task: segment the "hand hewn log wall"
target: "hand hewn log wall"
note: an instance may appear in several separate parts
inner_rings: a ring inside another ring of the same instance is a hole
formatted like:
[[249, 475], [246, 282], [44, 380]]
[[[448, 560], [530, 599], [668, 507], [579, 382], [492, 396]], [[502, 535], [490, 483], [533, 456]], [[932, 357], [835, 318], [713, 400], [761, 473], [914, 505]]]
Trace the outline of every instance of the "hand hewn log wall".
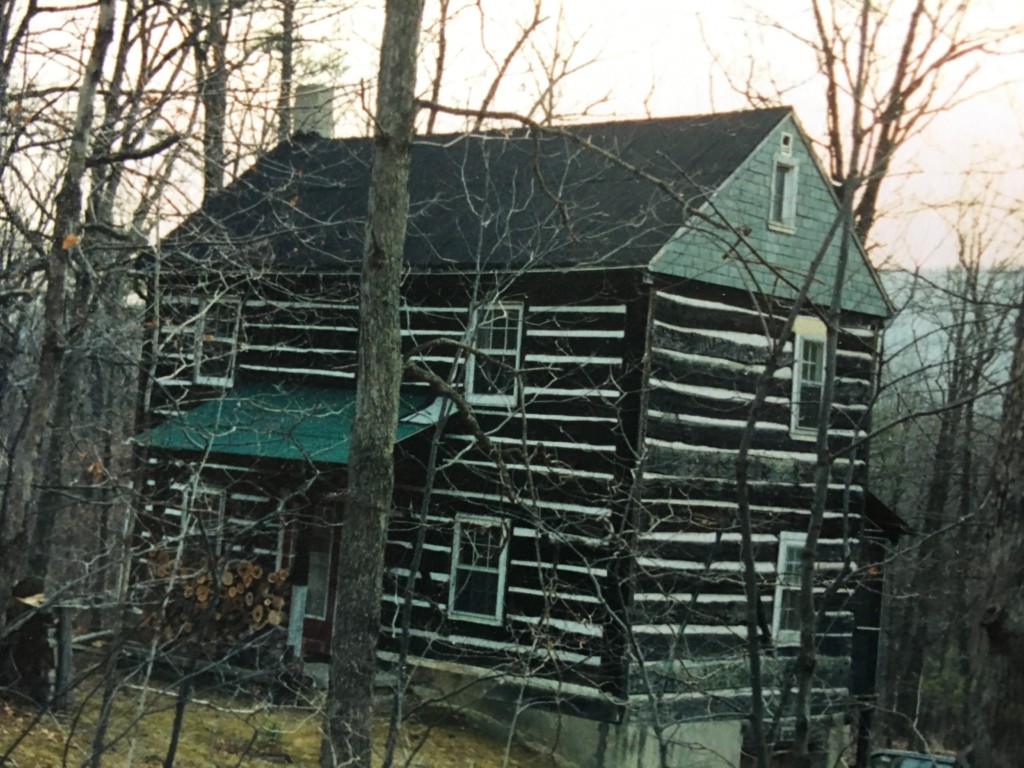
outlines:
[[[519, 403], [475, 406], [476, 422], [500, 456], [506, 483], [466, 420], [453, 416], [441, 441], [432, 486], [423, 488], [428, 434], [403, 447], [406, 459], [397, 481], [404, 501], [390, 530], [381, 649], [392, 658], [398, 651], [405, 586], [415, 578], [409, 645], [412, 658], [465, 663], [508, 674], [529, 675], [603, 695], [645, 697], [652, 678], [636, 670], [652, 669], [661, 692], [692, 694], [686, 664], [733, 663], [744, 645], [744, 610], [734, 477], [738, 444], [773, 335], [780, 331], [784, 307], [768, 314], [746, 293], [694, 283], [646, 284], [640, 272], [592, 273], [567, 281], [532, 275], [508, 282], [500, 298], [524, 305]], [[324, 282], [320, 291], [268, 290], [244, 298], [236, 368], [238, 379], [331, 381], [350, 386], [355, 363], [356, 309], [350, 282]], [[792, 344], [773, 378], [749, 455], [756, 552], [766, 623], [771, 625], [780, 531], [806, 530], [813, 490], [814, 442], [791, 432]], [[405, 295], [403, 342], [409, 361], [461, 389], [472, 286], [457, 278], [430, 278], [410, 277]], [[508, 519], [509, 545], [503, 621], [491, 623], [452, 619], [448, 604], [455, 520], [462, 514]], [[850, 315], [839, 338], [837, 401], [830, 416], [830, 445], [837, 449], [863, 434], [873, 388], [877, 329], [871, 319]], [[821, 545], [820, 592], [840, 569], [858, 525], [867, 456], [860, 452], [834, 463]], [[158, 375], [167, 406], [212, 394], [190, 385], [187, 343], [175, 343], [200, 301], [186, 296], [166, 302], [157, 335]], [[845, 684], [836, 670], [848, 663], [853, 621], [848, 589], [841, 589], [822, 606], [821, 651], [833, 668], [818, 697], [830, 701]], [[416, 575], [409, 573], [419, 532], [418, 504], [429, 493], [424, 545]], [[639, 460], [644, 468], [631, 514], [627, 507]], [[743, 687], [734, 681], [711, 692], [726, 699]], [[630, 667], [629, 690], [621, 686], [624, 662]], [[793, 648], [778, 643], [772, 652], [784, 658]]]
[[[643, 702], [654, 680], [659, 689], [687, 702], [698, 679], [707, 679], [702, 689], [728, 709], [749, 695], [749, 684], [740, 677], [715, 676], [714, 669], [732, 666], [747, 642], [735, 472], [739, 443], [772, 340], [779, 332], [787, 307], [764, 310], [742, 292], [709, 288], [696, 282], [659, 285], [654, 301], [648, 412], [644, 446], [645, 458], [638, 529], [635, 587], [630, 624], [650, 674], [631, 676], [631, 698]], [[756, 567], [761, 582], [760, 605], [768, 654], [782, 659], [796, 652], [796, 640], [770, 638], [781, 532], [806, 530], [810, 516], [815, 456], [813, 435], [795, 434], [791, 428], [793, 344], [786, 344], [781, 366], [772, 374], [767, 401], [758, 420], [749, 459]], [[818, 633], [823, 666], [832, 671], [818, 681], [817, 701], [833, 704], [846, 696], [853, 623], [852, 588], [826, 589], [840, 571], [858, 533], [866, 470], [866, 452], [858, 451], [833, 462], [819, 556], [816, 591], [822, 595]], [[877, 321], [849, 314], [840, 332], [836, 399], [830, 415], [829, 445], [834, 451], [865, 435], [875, 376]], [[765, 683], [771, 696], [784, 681], [785, 666], [780, 666]]]

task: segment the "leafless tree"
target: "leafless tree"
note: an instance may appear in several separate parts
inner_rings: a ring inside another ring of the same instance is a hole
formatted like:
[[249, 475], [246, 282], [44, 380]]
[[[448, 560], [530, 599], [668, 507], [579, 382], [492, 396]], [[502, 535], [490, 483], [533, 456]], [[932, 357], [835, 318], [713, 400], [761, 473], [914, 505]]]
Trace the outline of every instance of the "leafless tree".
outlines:
[[1012, 735], [1021, 710], [1020, 698], [1022, 645], [1021, 568], [1019, 560], [1022, 532], [1022, 478], [1024, 474], [1024, 440], [1021, 435], [1024, 422], [1024, 307], [1019, 307], [1015, 320], [1015, 341], [1009, 386], [1005, 394], [995, 457], [986, 497], [978, 508], [983, 540], [977, 559], [977, 586], [972, 591], [975, 609], [969, 613], [972, 634], [969, 650], [971, 721], [974, 742], [973, 764], [1015, 764], [1024, 757], [1020, 740]]
[[886, 668], [892, 686], [884, 691], [883, 706], [898, 716], [888, 724], [888, 732], [914, 738], [914, 730], [937, 742], [965, 744], [971, 740], [966, 728], [967, 632], [961, 619], [971, 588], [971, 553], [978, 543], [976, 515], [993, 455], [1001, 383], [1005, 383], [1012, 347], [1012, 310], [1020, 272], [998, 257], [1011, 233], [992, 224], [995, 207], [965, 203], [955, 221], [959, 264], [930, 274], [892, 275], [893, 290], [903, 307], [890, 333], [890, 359], [880, 397], [879, 423], [921, 413], [875, 443], [880, 466], [875, 478], [878, 492], [904, 512], [916, 533], [906, 541], [906, 552], [892, 568]]
[[68, 269], [72, 256], [82, 239], [81, 221], [83, 195], [82, 191], [89, 155], [89, 140], [94, 129], [95, 101], [107, 52], [114, 33], [114, 2], [110, 1], [99, 4], [94, 29], [94, 42], [81, 78], [67, 161], [53, 209], [53, 226], [45, 252], [45, 270], [46, 284], [43, 302], [40, 354], [23, 425], [19, 437], [20, 446], [8, 468], [6, 490], [3, 501], [2, 530], [3, 558], [0, 567], [0, 605], [7, 605], [15, 583], [23, 572], [30, 539], [31, 521], [29, 515], [34, 483], [63, 358]]
[[[972, 93], [969, 80], [983, 56], [1005, 50], [1003, 30], [980, 27], [968, 6], [950, 2], [835, 3], [815, 1], [807, 4], [811, 22], [803, 31], [762, 11], [757, 14], [765, 27], [806, 47], [816, 55], [822, 87], [825, 122], [822, 143], [838, 193], [850, 212], [852, 230], [866, 242], [880, 214], [880, 193], [908, 140], [924, 131], [936, 115], [965, 101]], [[725, 73], [733, 87], [755, 103], [774, 103], [785, 96], [787, 87], [753, 64], [744, 78]], [[814, 564], [804, 562], [804, 617], [807, 622], [801, 658], [804, 681], [813, 673], [813, 637], [809, 630], [816, 614], [809, 590]], [[806, 754], [806, 731], [798, 741], [798, 752]], [[828, 465], [827, 451], [819, 450], [820, 467]], [[952, 410], [948, 418], [959, 419], [960, 409]], [[807, 547], [808, 558], [813, 561], [813, 547]]]
[[342, 764], [370, 767], [372, 738], [372, 700], [382, 588], [384, 544], [393, 498], [394, 477], [393, 446], [398, 414], [398, 396], [402, 375], [399, 312], [399, 294], [409, 202], [408, 182], [416, 107], [415, 97], [417, 56], [423, 5], [422, 0], [388, 0], [381, 51], [375, 120], [373, 168], [360, 292], [360, 338], [358, 362], [357, 394], [345, 515], [340, 530], [340, 556], [331, 643], [331, 675], [321, 756], [321, 768]]

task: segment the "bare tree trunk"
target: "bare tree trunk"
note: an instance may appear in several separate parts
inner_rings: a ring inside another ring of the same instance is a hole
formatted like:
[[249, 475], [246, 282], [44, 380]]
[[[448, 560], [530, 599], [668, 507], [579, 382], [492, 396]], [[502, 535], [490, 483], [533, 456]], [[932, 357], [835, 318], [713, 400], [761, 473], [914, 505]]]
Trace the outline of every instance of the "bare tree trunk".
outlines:
[[[963, 408], [949, 408], [938, 415], [939, 423], [926, 490], [922, 518], [917, 528], [922, 540], [907, 556], [914, 560], [910, 570], [909, 594], [916, 596], [904, 608], [906, 628], [896, 639], [893, 650], [900, 660], [898, 671], [890, 681], [894, 697], [894, 709], [914, 730], [920, 726], [917, 715], [921, 708], [921, 683], [927, 655], [935, 652], [934, 641], [937, 634], [946, 632], [937, 619], [942, 613], [937, 603], [950, 601], [949, 594], [936, 595], [934, 587], [949, 570], [941, 554], [946, 541], [938, 534], [952, 522], [948, 513], [959, 445], [966, 436], [960, 425]], [[958, 402], [964, 395], [963, 381], [967, 366], [974, 366], [975, 362], [968, 362], [965, 345], [967, 310], [966, 302], [953, 308], [953, 327], [947, 356], [949, 360], [948, 389], [944, 397], [945, 402]]]
[[[65, 346], [64, 325], [67, 268], [71, 249], [77, 247], [80, 237], [77, 232], [83, 197], [81, 185], [86, 169], [96, 96], [107, 51], [114, 34], [115, 8], [114, 0], [100, 0], [94, 41], [79, 90], [77, 107], [62, 184], [55, 201], [54, 227], [46, 265], [46, 290], [43, 301], [43, 332], [37, 371], [30, 392], [27, 419], [19, 448], [13, 459], [10, 475], [11, 479], [0, 513], [0, 606], [6, 606], [13, 587], [25, 565], [30, 524], [28, 511], [32, 498], [35, 475], [62, 364]], [[4, 611], [0, 610], [1, 625]]]
[[1024, 305], [1022, 301], [1016, 320], [1016, 339], [1010, 383], [1004, 400], [1000, 434], [987, 502], [979, 510], [980, 523], [985, 536], [974, 603], [977, 607], [971, 650], [971, 691], [975, 756], [972, 764], [995, 766], [1024, 765], [1024, 742], [1019, 735], [1020, 725], [1024, 720], [1024, 597], [1024, 570], [1020, 555], [1024, 548]]
[[340, 550], [332, 633], [330, 683], [321, 753], [321, 768], [339, 765], [371, 767], [372, 693], [380, 619], [383, 553], [388, 518], [393, 502], [393, 447], [402, 370], [399, 307], [399, 286], [409, 204], [408, 182], [415, 113], [416, 57], [423, 5], [422, 0], [388, 0], [378, 79], [375, 146], [360, 297], [360, 329], [356, 412], [352, 431], [348, 496], [340, 532]]
[[814, 597], [814, 580], [818, 555], [818, 543], [822, 530], [834, 460], [829, 444], [832, 402], [834, 398], [836, 381], [836, 361], [842, 313], [842, 300], [846, 268], [852, 243], [851, 197], [847, 195], [843, 201], [842, 214], [842, 236], [827, 321], [825, 376], [822, 389], [815, 450], [817, 455], [812, 509], [804, 546], [801, 551], [799, 607], [800, 649], [795, 661], [794, 673], [797, 690], [795, 704], [794, 765], [798, 767], [811, 765], [810, 744], [814, 674], [817, 663], [816, 653], [818, 612]]
[[806, 301], [807, 295], [840, 225], [842, 218], [837, 216], [808, 268], [796, 297], [764, 363], [764, 369], [759, 376], [754, 398], [747, 412], [746, 422], [741, 437], [735, 465], [737, 512], [741, 538], [741, 558], [743, 565], [747, 661], [751, 688], [751, 705], [749, 715], [750, 739], [755, 751], [754, 760], [756, 768], [769, 768], [771, 752], [771, 736], [765, 727], [765, 708], [762, 657], [762, 629], [763, 619], [760, 599], [761, 581], [757, 573], [753, 542], [753, 515], [750, 496], [749, 459], [756, 430], [757, 422], [769, 394], [772, 377], [779, 367], [784, 342], [791, 333], [796, 320]]

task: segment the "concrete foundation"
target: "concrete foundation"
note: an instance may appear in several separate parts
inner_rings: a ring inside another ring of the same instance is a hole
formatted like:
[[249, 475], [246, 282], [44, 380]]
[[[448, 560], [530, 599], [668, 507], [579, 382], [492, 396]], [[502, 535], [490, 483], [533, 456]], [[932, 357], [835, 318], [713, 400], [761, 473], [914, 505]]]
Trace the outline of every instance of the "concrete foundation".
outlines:
[[662, 730], [661, 737], [649, 723], [633, 720], [627, 711], [621, 723], [599, 722], [559, 711], [554, 707], [525, 704], [518, 686], [507, 682], [482, 680], [472, 674], [442, 666], [434, 668], [419, 668], [416, 673], [416, 691], [422, 698], [434, 700], [458, 710], [498, 738], [507, 738], [510, 729], [514, 729], [516, 738], [543, 753], [551, 754], [561, 764], [578, 768], [660, 768], [664, 766], [684, 766], [688, 768], [739, 768], [741, 760], [741, 721], [737, 719], [712, 719], [674, 724]]

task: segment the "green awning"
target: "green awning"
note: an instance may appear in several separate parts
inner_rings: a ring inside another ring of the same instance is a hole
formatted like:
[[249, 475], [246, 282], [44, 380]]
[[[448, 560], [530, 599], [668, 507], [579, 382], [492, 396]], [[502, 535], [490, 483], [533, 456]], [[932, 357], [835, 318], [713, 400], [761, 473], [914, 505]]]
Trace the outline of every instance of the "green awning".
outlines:
[[[355, 411], [355, 388], [350, 386], [274, 385], [265, 382], [237, 386], [220, 398], [177, 413], [158, 426], [135, 437], [137, 443], [172, 450], [234, 454], [248, 456], [343, 464], [348, 463], [351, 427]], [[442, 400], [424, 388], [402, 388], [396, 442], [403, 440], [437, 422]]]

